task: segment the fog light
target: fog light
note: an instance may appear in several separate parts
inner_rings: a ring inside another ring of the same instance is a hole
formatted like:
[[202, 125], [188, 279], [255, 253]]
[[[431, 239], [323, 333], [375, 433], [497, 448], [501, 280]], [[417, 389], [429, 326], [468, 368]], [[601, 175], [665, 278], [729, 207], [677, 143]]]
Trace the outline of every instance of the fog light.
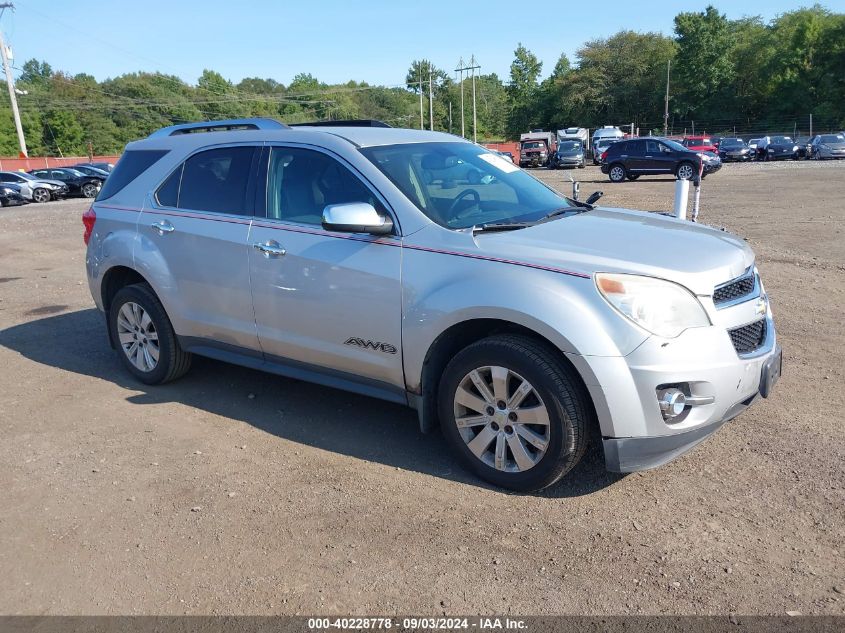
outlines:
[[686, 396], [682, 391], [673, 388], [665, 390], [659, 401], [660, 407], [664, 420], [668, 421], [677, 417], [683, 413], [686, 406]]

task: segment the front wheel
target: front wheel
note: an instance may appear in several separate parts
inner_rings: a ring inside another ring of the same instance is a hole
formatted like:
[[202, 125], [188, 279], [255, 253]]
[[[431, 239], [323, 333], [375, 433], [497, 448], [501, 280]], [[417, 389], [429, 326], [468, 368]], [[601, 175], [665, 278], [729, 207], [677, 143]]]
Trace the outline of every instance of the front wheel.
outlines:
[[524, 492], [539, 490], [557, 482], [579, 462], [587, 447], [587, 425], [593, 420], [586, 393], [579, 380], [557, 355], [545, 345], [528, 337], [516, 335], [498, 335], [474, 343], [457, 354], [448, 365], [441, 378], [438, 395], [439, 414], [444, 434], [452, 447], [467, 467], [481, 478], [497, 486]]
[[694, 167], [690, 162], [685, 162], [680, 164], [677, 170], [677, 178], [681, 180], [691, 180], [694, 175]]
[[109, 311], [110, 335], [124, 365], [133, 376], [145, 384], [161, 384], [182, 376], [190, 368], [191, 354], [181, 349], [170, 321], [159, 299], [147, 284], [134, 284], [120, 289], [112, 301]]
[[626, 170], [621, 164], [617, 164], [610, 167], [608, 174], [611, 181], [615, 183], [619, 183], [624, 181], [626, 177]]
[[45, 203], [49, 201], [51, 197], [50, 193], [47, 189], [43, 188], [36, 188], [33, 192], [33, 201], [37, 203]]

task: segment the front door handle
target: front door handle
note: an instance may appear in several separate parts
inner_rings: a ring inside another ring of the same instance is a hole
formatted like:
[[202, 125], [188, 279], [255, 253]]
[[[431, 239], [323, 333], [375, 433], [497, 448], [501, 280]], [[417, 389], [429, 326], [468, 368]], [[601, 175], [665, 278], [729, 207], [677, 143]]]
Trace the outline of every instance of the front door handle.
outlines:
[[157, 231], [159, 235], [163, 235], [175, 231], [175, 227], [167, 220], [164, 220], [151, 224], [151, 228]]
[[253, 244], [254, 248], [259, 251], [267, 258], [284, 256], [287, 252], [279, 243], [274, 240], [271, 240], [266, 242]]

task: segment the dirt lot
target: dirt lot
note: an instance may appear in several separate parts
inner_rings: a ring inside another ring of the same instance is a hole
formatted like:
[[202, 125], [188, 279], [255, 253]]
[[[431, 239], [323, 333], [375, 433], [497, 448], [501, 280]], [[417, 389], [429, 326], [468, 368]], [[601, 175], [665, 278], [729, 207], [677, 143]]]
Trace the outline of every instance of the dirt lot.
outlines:
[[[394, 405], [202, 359], [184, 380], [149, 389], [130, 380], [109, 348], [84, 280], [81, 214], [84, 200], [0, 210], [0, 613], [192, 613], [310, 614], [475, 613], [558, 614], [692, 613], [845, 614], [845, 472], [843, 465], [845, 250], [845, 163], [797, 163], [728, 166], [704, 182], [702, 220], [745, 236], [756, 251], [785, 352], [785, 374], [772, 398], [757, 405], [688, 455], [658, 470], [622, 477], [607, 474], [595, 452], [562, 484], [539, 495], [519, 496], [488, 488], [457, 467], [440, 435], [420, 436], [414, 412]], [[583, 182], [583, 197], [596, 188], [605, 190], [604, 205], [671, 209], [673, 181], [653, 177], [613, 186], [593, 167], [571, 173]], [[536, 171], [538, 175], [569, 192], [566, 172]]]

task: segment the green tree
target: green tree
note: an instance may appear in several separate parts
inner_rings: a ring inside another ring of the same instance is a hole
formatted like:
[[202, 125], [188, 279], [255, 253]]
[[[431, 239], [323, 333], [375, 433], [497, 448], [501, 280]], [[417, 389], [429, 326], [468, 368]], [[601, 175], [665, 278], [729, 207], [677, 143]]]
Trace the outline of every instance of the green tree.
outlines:
[[537, 107], [537, 99], [539, 91], [538, 81], [542, 68], [542, 64], [537, 57], [520, 43], [514, 53], [514, 60], [510, 67], [510, 84], [507, 88], [511, 103], [506, 126], [508, 134], [516, 139], [520, 133], [526, 131], [539, 122], [541, 115]]

